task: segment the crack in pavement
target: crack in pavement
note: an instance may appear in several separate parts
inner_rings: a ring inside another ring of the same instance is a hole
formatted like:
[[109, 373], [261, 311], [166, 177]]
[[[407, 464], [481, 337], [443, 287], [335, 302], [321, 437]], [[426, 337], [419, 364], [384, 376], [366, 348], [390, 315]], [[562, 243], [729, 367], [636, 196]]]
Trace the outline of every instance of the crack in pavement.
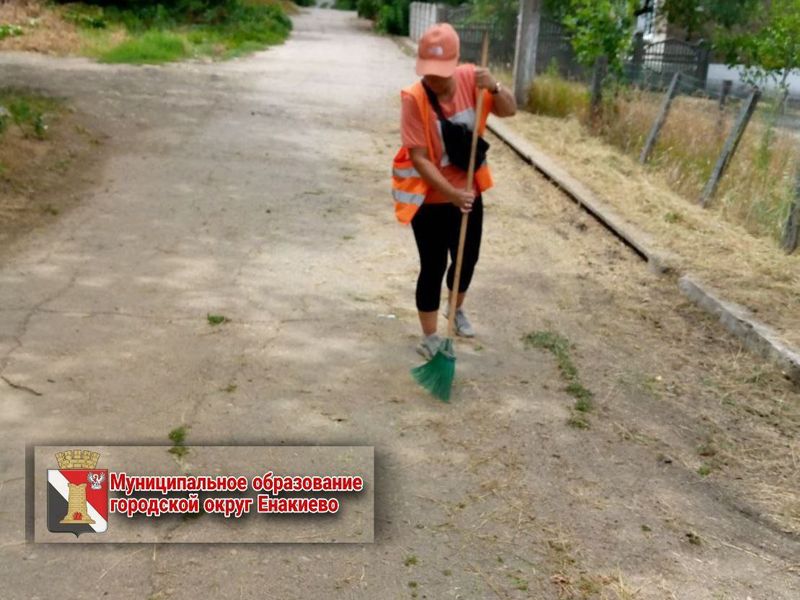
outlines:
[[[31, 307], [23, 318], [15, 334], [11, 336], [15, 343], [5, 354], [0, 361], [0, 376], [2, 376], [10, 361], [13, 354], [23, 346], [23, 338], [27, 334], [27, 330], [33, 317], [42, 307], [58, 298], [69, 291], [74, 285], [78, 276], [78, 272], [74, 272], [70, 277], [67, 283], [45, 298]], [[6, 383], [14, 387], [5, 377], [1, 377]]]

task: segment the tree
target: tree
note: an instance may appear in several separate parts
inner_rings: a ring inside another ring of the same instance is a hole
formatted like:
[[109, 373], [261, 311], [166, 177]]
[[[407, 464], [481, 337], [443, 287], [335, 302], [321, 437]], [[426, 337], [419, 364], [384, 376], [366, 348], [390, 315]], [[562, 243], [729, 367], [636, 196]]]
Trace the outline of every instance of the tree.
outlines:
[[763, 0], [664, 0], [661, 11], [669, 23], [677, 26], [683, 29], [687, 40], [699, 35], [709, 37], [719, 28], [729, 30], [740, 24], [747, 22], [755, 10], [763, 4]]
[[[618, 74], [622, 72], [624, 58], [631, 44], [636, 12], [639, 3], [635, 0], [570, 0], [569, 5], [562, 18], [562, 22], [571, 35], [571, 42], [578, 61], [587, 66], [592, 66], [602, 56], [607, 57], [609, 70]], [[563, 7], [565, 3], [557, 3]]]
[[756, 83], [771, 79], [778, 82], [785, 90], [787, 77], [793, 69], [800, 68], [800, 0], [772, 0], [768, 6], [764, 6], [756, 13], [749, 31], [732, 33], [718, 44], [724, 52], [729, 65], [743, 65], [746, 78]]

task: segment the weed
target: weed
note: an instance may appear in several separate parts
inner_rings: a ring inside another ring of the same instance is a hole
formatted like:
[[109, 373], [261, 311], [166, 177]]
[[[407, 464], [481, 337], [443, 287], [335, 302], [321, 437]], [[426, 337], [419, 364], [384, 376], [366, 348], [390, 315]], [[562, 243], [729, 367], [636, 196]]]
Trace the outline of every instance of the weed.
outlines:
[[9, 110], [4, 106], [0, 105], [0, 136], [4, 133], [8, 126], [8, 124], [11, 119], [11, 114]]
[[704, 477], [709, 475], [711, 472], [711, 466], [707, 464], [702, 464], [697, 470], [698, 474]]
[[189, 449], [184, 446], [173, 446], [167, 451], [174, 455], [179, 459], [182, 459], [185, 455], [189, 453]]
[[173, 446], [167, 451], [172, 454], [179, 460], [189, 453], [189, 449], [184, 445], [187, 433], [187, 426], [182, 425], [169, 432], [168, 437], [173, 443]]
[[48, 129], [46, 114], [57, 111], [60, 105], [59, 101], [49, 98], [30, 93], [25, 93], [9, 90], [0, 90], [0, 135], [4, 132], [11, 123], [17, 126], [24, 136], [28, 137], [32, 136], [38, 139], [44, 139]]
[[44, 139], [48, 127], [45, 122], [44, 115], [38, 112], [33, 119], [33, 127], [34, 135], [39, 139]]
[[690, 544], [699, 546], [702, 542], [700, 537], [696, 534], [693, 532], [687, 532], [686, 537]]
[[416, 556], [414, 555], [410, 555], [405, 558], [403, 563], [406, 567], [413, 566], [418, 564], [418, 560]]
[[168, 437], [176, 446], [184, 444], [186, 438], [187, 432], [187, 427], [182, 425], [176, 428], [169, 432]]
[[590, 427], [589, 422], [583, 414], [579, 413], [573, 413], [567, 421], [568, 425], [577, 429], [589, 429]]
[[531, 347], [545, 349], [551, 352], [555, 356], [559, 370], [568, 383], [565, 391], [576, 399], [573, 410], [583, 414], [573, 414], [568, 422], [571, 426], [582, 429], [589, 428], [589, 423], [584, 414], [590, 412], [592, 408], [592, 401], [593, 393], [581, 383], [577, 368], [570, 355], [570, 344], [567, 338], [555, 332], [547, 331], [537, 331], [523, 336], [523, 342], [526, 347]]
[[522, 591], [528, 591], [528, 582], [520, 577], [515, 576], [508, 574], [509, 578], [510, 578], [515, 589]]
[[7, 37], [15, 37], [23, 35], [23, 30], [20, 26], [12, 24], [0, 24], [0, 40], [1, 40]]
[[680, 223], [684, 221], [683, 217], [680, 213], [672, 211], [668, 211], [664, 216], [664, 221], [671, 224]]
[[207, 319], [208, 323], [215, 326], [229, 321], [229, 319], [222, 315], [209, 314], [207, 314]]

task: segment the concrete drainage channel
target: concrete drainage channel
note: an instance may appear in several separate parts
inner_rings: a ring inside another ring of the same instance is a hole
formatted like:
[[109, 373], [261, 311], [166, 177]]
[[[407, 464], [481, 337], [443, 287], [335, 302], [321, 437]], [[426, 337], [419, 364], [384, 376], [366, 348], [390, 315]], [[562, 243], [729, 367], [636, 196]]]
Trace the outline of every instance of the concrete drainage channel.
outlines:
[[[569, 174], [566, 170], [550, 157], [525, 140], [516, 135], [498, 119], [490, 116], [487, 126], [489, 130], [524, 160], [588, 212], [604, 226], [637, 253], [656, 272], [661, 274], [674, 273], [678, 275], [678, 286], [681, 292], [699, 307], [718, 319], [729, 332], [741, 339], [747, 349], [773, 362], [796, 384], [800, 385], [800, 352], [786, 344], [776, 332], [766, 325], [752, 318], [745, 308], [721, 298], [720, 294], [690, 274], [677, 274], [676, 261], [670, 252], [656, 247], [646, 234], [627, 223], [587, 187]], [[416, 56], [417, 45], [408, 38], [394, 37], [395, 41], [412, 56]]]
[[[507, 127], [496, 119], [490, 118], [488, 128], [523, 159], [571, 198], [629, 246], [659, 274], [675, 272], [675, 262], [669, 253], [656, 248], [644, 233], [625, 223], [619, 216], [591, 191], [548, 156], [511, 132]], [[739, 338], [749, 350], [777, 364], [790, 379], [800, 385], [800, 353], [781, 340], [780, 336], [766, 325], [752, 318], [746, 309], [734, 303], [721, 299], [719, 294], [690, 274], [679, 274], [678, 286], [682, 293], [704, 310], [717, 318], [726, 329]]]

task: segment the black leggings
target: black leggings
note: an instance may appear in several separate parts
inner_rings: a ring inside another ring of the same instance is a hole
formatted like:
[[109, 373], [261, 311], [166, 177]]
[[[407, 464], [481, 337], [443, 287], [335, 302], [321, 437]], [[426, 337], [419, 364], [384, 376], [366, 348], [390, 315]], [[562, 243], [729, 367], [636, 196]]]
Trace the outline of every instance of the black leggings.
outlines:
[[[416, 290], [416, 304], [418, 310], [423, 312], [438, 311], [440, 304], [441, 287], [442, 279], [447, 271], [447, 288], [452, 291], [454, 272], [462, 214], [459, 208], [449, 202], [441, 204], [422, 204], [412, 221], [412, 225], [420, 257], [420, 270]], [[483, 210], [482, 199], [479, 195], [473, 203], [473, 208], [469, 215], [459, 287], [459, 292], [466, 292], [470, 284], [479, 255], [482, 231]], [[448, 251], [451, 259], [450, 269], [446, 268]]]

